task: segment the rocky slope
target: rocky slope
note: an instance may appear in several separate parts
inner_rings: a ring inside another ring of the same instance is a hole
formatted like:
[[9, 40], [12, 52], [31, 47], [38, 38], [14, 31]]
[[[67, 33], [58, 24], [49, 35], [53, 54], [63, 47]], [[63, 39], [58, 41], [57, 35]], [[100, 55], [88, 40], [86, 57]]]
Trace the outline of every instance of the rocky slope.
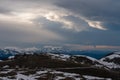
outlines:
[[28, 68], [20, 69], [22, 68], [16, 69], [7, 69], [10, 67], [5, 66], [8, 68], [2, 67], [5, 69], [0, 70], [0, 80], [113, 80], [110, 78], [96, 77], [97, 76], [83, 75], [74, 73], [70, 73], [66, 72], [58, 71], [51, 69], [26, 69]]
[[[61, 79], [66, 80], [88, 80], [86, 79], [90, 80], [89, 77], [90, 79], [93, 75], [93, 78], [98, 79], [113, 79], [118, 80], [120, 79], [119, 76], [120, 73], [116, 71], [114, 71], [107, 67], [103, 64], [102, 64], [103, 62], [93, 58], [87, 56], [79, 55], [73, 55], [75, 56], [70, 55], [58, 54], [46, 53], [43, 53], [39, 54], [18, 54], [11, 58], [7, 60], [4, 60], [0, 62], [1, 71], [0, 77], [4, 77], [4, 79], [2, 80], [6, 79], [5, 77], [9, 78], [10, 75], [13, 79], [13, 80], [16, 79], [20, 78], [24, 80], [25, 80], [26, 77], [29, 80], [42, 80], [42, 79], [42, 78], [46, 78], [48, 79], [44, 79], [43, 80], [50, 80], [48, 78], [50, 78], [49, 76], [57, 76], [52, 78], [55, 78], [51, 80], [61, 80]], [[46, 70], [47, 72], [39, 75], [38, 73], [37, 75], [38, 70], [40, 73], [43, 68], [45, 72]], [[65, 76], [66, 73], [68, 73], [70, 77]], [[12, 72], [6, 70], [12, 70], [10, 69], [15, 70]], [[56, 74], [60, 72], [59, 71], [63, 73], [61, 74]], [[73, 76], [71, 75], [76, 74], [78, 75]], [[50, 70], [52, 70], [53, 71], [48, 71]], [[44, 75], [44, 77], [42, 76], [41, 75]], [[25, 70], [26, 68], [27, 70], [27, 71]], [[30, 73], [29, 71], [30, 69]], [[32, 73], [31, 71], [32, 69]], [[58, 79], [59, 77], [60, 79]], [[24, 73], [21, 73], [22, 72]], [[35, 77], [32, 77], [33, 76]], [[78, 77], [75, 77], [76, 76]]]
[[115, 52], [111, 53], [107, 55], [101, 59], [99, 60], [102, 61], [104, 65], [112, 69], [117, 69], [118, 70], [119, 69], [120, 71], [120, 52]]
[[[119, 69], [120, 71], [120, 52], [114, 52], [107, 55], [101, 59], [99, 60], [96, 59], [88, 56], [82, 55], [68, 55], [57, 53], [52, 54], [54, 53], [43, 52], [39, 52], [39, 50], [34, 48], [30, 49], [23, 50], [17, 49], [4, 49], [0, 50], [1, 51], [0, 54], [11, 54], [13, 55], [9, 55], [9, 58], [2, 61], [0, 61], [0, 79], [5, 80], [14, 80], [19, 79], [26, 80], [94, 80], [94, 79], [99, 80], [118, 80], [120, 79], [119, 75], [120, 75]], [[70, 74], [68, 75], [66, 77], [66, 74]], [[92, 77], [93, 79], [91, 79]], [[39, 73], [41, 74], [38, 74]]]

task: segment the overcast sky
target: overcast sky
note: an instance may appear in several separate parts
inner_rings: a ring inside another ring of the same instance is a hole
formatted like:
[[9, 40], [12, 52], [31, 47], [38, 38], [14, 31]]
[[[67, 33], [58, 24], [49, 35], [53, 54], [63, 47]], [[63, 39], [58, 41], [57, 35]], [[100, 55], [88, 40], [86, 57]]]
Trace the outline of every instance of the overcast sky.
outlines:
[[67, 47], [73, 49], [79, 49], [77, 50], [84, 49], [107, 49], [120, 50], [120, 0], [0, 0], [0, 47], [16, 46], [19, 47], [31, 47], [36, 46], [34, 47], [47, 46], [62, 46]]

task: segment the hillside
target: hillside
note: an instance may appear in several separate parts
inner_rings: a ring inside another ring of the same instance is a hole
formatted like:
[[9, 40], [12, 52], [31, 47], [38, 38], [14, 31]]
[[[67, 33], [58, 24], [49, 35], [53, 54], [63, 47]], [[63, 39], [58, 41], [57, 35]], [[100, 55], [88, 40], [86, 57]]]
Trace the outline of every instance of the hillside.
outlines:
[[104, 65], [112, 69], [116, 70], [120, 70], [120, 52], [115, 52], [111, 53], [107, 55], [101, 59], [99, 60], [102, 61]]
[[[11, 78], [16, 79], [20, 78], [24, 80], [28, 79], [29, 80], [50, 80], [47, 78], [56, 78], [53, 80], [90, 80], [91, 78], [94, 79], [101, 79], [99, 80], [106, 79], [112, 79], [119, 80], [119, 75], [120, 73], [116, 71], [114, 71], [110, 68], [103, 64], [102, 64], [103, 62], [93, 58], [87, 56], [79, 55], [71, 55], [59, 54], [45, 53], [35, 54], [37, 53], [27, 54], [29, 53], [25, 54], [26, 53], [22, 54], [17, 54], [13, 57], [9, 58], [8, 60], [4, 60], [0, 62], [1, 71], [0, 76], [1, 79], [5, 80], [6, 78], [10, 79]], [[40, 74], [37, 73], [39, 72]], [[68, 74], [67, 76], [65, 75]], [[43, 75], [45, 76], [42, 76]]]
[[[63, 51], [66, 51], [58, 49], [58, 52], [59, 50], [62, 52], [60, 53], [55, 52], [51, 53], [47, 52], [49, 50], [39, 50], [35, 48], [30, 48], [32, 49], [26, 49], [22, 50], [18, 49], [2, 49], [0, 50], [0, 54], [3, 55], [7, 56], [6, 58], [0, 61], [0, 79], [5, 80], [14, 80], [18, 79], [29, 80], [95, 80], [93, 79], [100, 80], [104, 80], [102, 79], [109, 80], [118, 80], [120, 79], [119, 75], [120, 75], [119, 69], [120, 71], [120, 52], [115, 52], [108, 54], [104, 57], [99, 60], [85, 55], [72, 55], [62, 54]], [[51, 49], [49, 49], [50, 52]], [[68, 49], [67, 52], [69, 52]], [[54, 52], [54, 49], [51, 50], [53, 50]], [[2, 59], [2, 56], [1, 57]]]

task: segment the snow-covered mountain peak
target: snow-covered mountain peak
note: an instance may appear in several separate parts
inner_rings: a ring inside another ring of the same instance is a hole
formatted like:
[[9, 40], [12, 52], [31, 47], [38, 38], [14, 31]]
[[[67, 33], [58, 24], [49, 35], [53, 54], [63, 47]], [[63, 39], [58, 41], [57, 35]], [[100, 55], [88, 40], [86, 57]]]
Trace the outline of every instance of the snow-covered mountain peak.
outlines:
[[103, 62], [103, 64], [110, 68], [115, 69], [120, 69], [120, 52], [115, 52], [111, 53], [99, 60]]
[[57, 59], [61, 60], [66, 61], [70, 58], [70, 55], [62, 54], [55, 54], [51, 53], [47, 53], [45, 54], [49, 56], [53, 59]]
[[114, 52], [112, 53], [111, 53], [101, 59], [101, 61], [105, 61], [105, 59], [111, 59], [120, 58], [120, 52]]

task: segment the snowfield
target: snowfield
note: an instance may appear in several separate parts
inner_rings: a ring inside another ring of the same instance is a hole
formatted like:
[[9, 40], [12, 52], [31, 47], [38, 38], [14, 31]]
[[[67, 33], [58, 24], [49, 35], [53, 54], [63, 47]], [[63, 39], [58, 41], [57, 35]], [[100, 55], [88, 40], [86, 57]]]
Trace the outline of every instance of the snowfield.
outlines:
[[[10, 74], [10, 72], [13, 73], [11, 72], [16, 71], [16, 74], [15, 74], [11, 76], [4, 76], [0, 77], [0, 80], [62, 80], [60, 79], [64, 80], [68, 79], [69, 80], [84, 80], [82, 79], [91, 80], [104, 80], [102, 79], [109, 80], [113, 80], [109, 78], [106, 78], [97, 77], [93, 76], [83, 75], [72, 73], [62, 72], [48, 69], [44, 70], [38, 70], [35, 72], [34, 73], [34, 74], [29, 72], [30, 70], [28, 69], [25, 70], [25, 68], [22, 72], [22, 70], [9, 69], [5, 69], [7, 70], [0, 72], [0, 75], [4, 73], [5, 74]], [[26, 74], [28, 72], [30, 73]]]
[[113, 68], [114, 69], [118, 69], [116, 68], [120, 69], [120, 52], [115, 52], [111, 54], [105, 57], [104, 57], [101, 59], [100, 60], [102, 64], [112, 69]]

